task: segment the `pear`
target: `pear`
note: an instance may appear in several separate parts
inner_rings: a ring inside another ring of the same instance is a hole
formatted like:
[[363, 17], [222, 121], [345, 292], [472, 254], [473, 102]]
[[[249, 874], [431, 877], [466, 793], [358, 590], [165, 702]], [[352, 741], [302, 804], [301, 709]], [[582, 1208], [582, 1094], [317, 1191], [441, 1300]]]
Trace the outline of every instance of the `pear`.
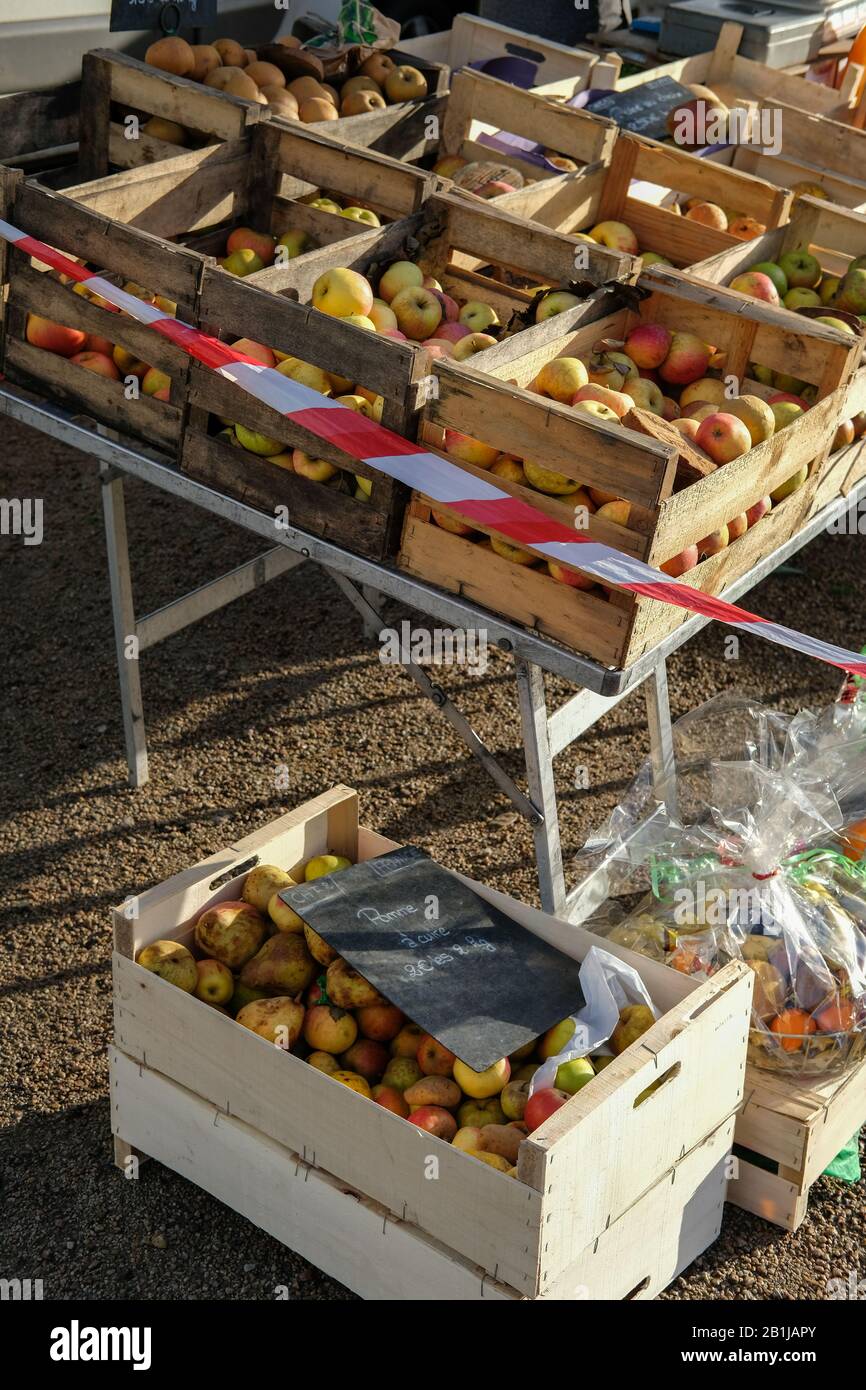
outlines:
[[653, 1026], [655, 1020], [651, 1009], [645, 1005], [629, 1005], [620, 1010], [620, 1018], [610, 1039], [610, 1045], [613, 1052], [618, 1055], [645, 1032]]
[[196, 962], [190, 951], [176, 940], [159, 940], [150, 944], [141, 950], [136, 959], [140, 966], [187, 992], [194, 992], [197, 979]]
[[322, 937], [308, 924], [304, 923], [303, 930], [307, 946], [314, 959], [320, 964], [327, 967], [338, 959], [338, 952], [326, 943]]
[[196, 922], [195, 935], [197, 944], [206, 956], [218, 960], [233, 971], [240, 969], [258, 950], [267, 932], [267, 924], [257, 909], [243, 901], [224, 901], [203, 912]]
[[371, 983], [356, 971], [343, 958], [337, 958], [328, 967], [326, 977], [327, 993], [332, 1002], [344, 1009], [359, 1008], [386, 1002]]
[[270, 900], [280, 889], [296, 886], [296, 882], [287, 872], [273, 865], [259, 865], [247, 874], [241, 897], [263, 914], [267, 911]]
[[304, 1006], [288, 997], [278, 996], [254, 1001], [244, 1006], [236, 1015], [236, 1022], [256, 1033], [270, 1042], [288, 1051], [299, 1038], [304, 1018]]
[[267, 940], [255, 956], [244, 965], [240, 978], [243, 985], [263, 990], [272, 995], [297, 995], [311, 983], [316, 973], [316, 964], [310, 955], [302, 938], [297, 934], [279, 932]]

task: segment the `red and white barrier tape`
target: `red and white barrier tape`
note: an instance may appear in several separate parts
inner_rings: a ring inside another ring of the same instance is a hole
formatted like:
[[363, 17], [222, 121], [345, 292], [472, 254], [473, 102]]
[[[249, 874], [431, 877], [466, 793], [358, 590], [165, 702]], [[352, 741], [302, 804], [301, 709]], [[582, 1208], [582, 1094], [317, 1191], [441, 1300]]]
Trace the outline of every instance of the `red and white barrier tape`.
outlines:
[[233, 350], [227, 345], [141, 301], [0, 218], [0, 236], [21, 250], [76, 280], [182, 348], [187, 353], [310, 432], [444, 506], [554, 560], [565, 562], [605, 583], [709, 617], [856, 674], [866, 677], [866, 663], [862, 655], [795, 631], [674, 580], [641, 561], [572, 530], [520, 500], [339, 403]]

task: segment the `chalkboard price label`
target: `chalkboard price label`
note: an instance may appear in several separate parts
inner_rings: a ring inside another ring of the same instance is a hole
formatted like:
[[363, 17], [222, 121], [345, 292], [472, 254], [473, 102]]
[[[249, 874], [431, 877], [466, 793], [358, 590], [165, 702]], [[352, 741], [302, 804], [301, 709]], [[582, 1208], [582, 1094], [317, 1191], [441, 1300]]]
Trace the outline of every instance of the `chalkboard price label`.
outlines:
[[668, 77], [663, 77], [640, 84], [623, 92], [610, 92], [592, 102], [588, 109], [593, 114], [604, 116], [612, 120], [624, 130], [653, 139], [663, 140], [669, 138], [666, 120], [669, 111], [677, 105], [694, 100], [694, 95], [688, 88]]
[[579, 964], [529, 932], [415, 847], [407, 846], [350, 868], [280, 892], [281, 896], [324, 940], [410, 1018], [477, 1071], [510, 1054], [580, 1008], [584, 1001], [579, 981]]
[[110, 16], [110, 32], [118, 32], [142, 30], [161, 30], [169, 35], [186, 28], [199, 27], [215, 23], [218, 17], [218, 0], [112, 0]]

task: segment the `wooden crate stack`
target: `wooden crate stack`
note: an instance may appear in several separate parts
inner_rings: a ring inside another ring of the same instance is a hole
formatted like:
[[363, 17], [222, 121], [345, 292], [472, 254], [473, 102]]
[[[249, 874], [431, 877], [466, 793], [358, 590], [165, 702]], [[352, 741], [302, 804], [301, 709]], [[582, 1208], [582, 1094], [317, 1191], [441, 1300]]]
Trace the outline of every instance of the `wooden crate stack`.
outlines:
[[[574, 243], [568, 238], [497, 212], [478, 200], [434, 194], [418, 214], [390, 225], [238, 281], [219, 269], [204, 269], [200, 305], [201, 323], [230, 339], [247, 336], [383, 396], [382, 424], [413, 440], [431, 379], [431, 356], [422, 348], [368, 332], [310, 308], [308, 302], [317, 278], [330, 269], [343, 266], [375, 279], [394, 260], [412, 258], [459, 302], [478, 297], [495, 308], [503, 324], [531, 307], [536, 283], [567, 284], [574, 273]], [[191, 366], [190, 416], [181, 464], [192, 476], [267, 512], [286, 506], [293, 524], [377, 559], [393, 554], [397, 547], [406, 491], [367, 464], [279, 415], [206, 368]], [[326, 461], [346, 473], [374, 480], [369, 500], [332, 491], [219, 439], [220, 421], [227, 418]], [[634, 276], [636, 262], [598, 248], [590, 269], [596, 279]]]
[[[655, 273], [638, 282], [651, 293], [641, 304], [610, 291], [608, 304], [594, 302], [488, 350], [478, 371], [456, 363], [434, 364], [439, 394], [424, 407], [421, 437], [441, 451], [445, 429], [465, 433], [508, 453], [630, 502], [627, 525], [590, 514], [585, 534], [658, 567], [752, 506], [806, 464], [811, 468], [806, 483], [725, 549], [686, 572], [682, 581], [714, 596], [791, 536], [805, 520], [849, 390], [860, 347], [839, 331], [804, 321], [794, 329], [790, 314], [723, 289], [693, 283], [677, 272]], [[598, 340], [621, 340], [638, 320], [662, 323], [672, 331], [693, 333], [726, 353], [724, 373], [739, 378], [741, 393], [768, 394], [747, 375], [751, 361], [797, 375], [817, 386], [817, 404], [778, 434], [722, 468], [708, 471], [670, 426], [641, 410], [628, 414], [624, 427], [593, 420], [527, 390], [545, 363], [560, 355], [586, 358]], [[406, 570], [548, 634], [609, 665], [626, 668], [685, 620], [684, 610], [623, 592], [584, 591], [558, 581], [545, 570], [513, 563], [472, 539], [445, 531], [432, 521], [429, 501], [417, 495], [407, 514], [399, 562]], [[497, 477], [496, 485], [568, 526], [576, 525], [572, 504]], [[459, 467], [489, 481], [490, 475], [462, 461]]]
[[[732, 963], [706, 983], [698, 984], [619, 947], [610, 949], [639, 973], [661, 1015], [654, 1026], [521, 1145], [517, 1179], [503, 1175], [413, 1126], [140, 967], [133, 956], [155, 939], [190, 940], [195, 918], [214, 901], [239, 897], [244, 874], [259, 861], [292, 869], [325, 850], [363, 861], [395, 847], [358, 823], [357, 795], [339, 786], [138, 898], [133, 919], [122, 907], [115, 914], [114, 990], [115, 1027], [111, 1061], [112, 1126], [118, 1163], [126, 1168], [137, 1150], [170, 1166], [273, 1234], [348, 1287], [368, 1298], [481, 1299], [652, 1298], [714, 1240], [719, 1230], [735, 1111], [742, 1097], [751, 984], [745, 965]], [[480, 895], [572, 958], [581, 960], [597, 938], [475, 883]], [[438, 1159], [438, 1182], [427, 1181], [427, 1156]]]

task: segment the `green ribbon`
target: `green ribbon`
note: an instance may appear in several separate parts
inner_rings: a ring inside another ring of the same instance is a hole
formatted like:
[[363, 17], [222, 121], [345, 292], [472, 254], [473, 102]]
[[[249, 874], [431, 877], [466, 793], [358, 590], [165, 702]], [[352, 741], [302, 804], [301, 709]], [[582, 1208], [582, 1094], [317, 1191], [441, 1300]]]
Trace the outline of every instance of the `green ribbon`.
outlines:
[[[789, 856], [783, 861], [781, 866], [789, 876], [801, 883], [814, 874], [816, 866], [827, 864], [840, 870], [866, 887], [866, 861], [853, 861], [842, 853], [829, 847], [820, 847]], [[711, 872], [727, 867], [717, 855], [707, 854], [688, 862], [650, 858], [650, 876], [653, 895], [659, 900], [680, 883], [694, 878], [702, 872]]]

